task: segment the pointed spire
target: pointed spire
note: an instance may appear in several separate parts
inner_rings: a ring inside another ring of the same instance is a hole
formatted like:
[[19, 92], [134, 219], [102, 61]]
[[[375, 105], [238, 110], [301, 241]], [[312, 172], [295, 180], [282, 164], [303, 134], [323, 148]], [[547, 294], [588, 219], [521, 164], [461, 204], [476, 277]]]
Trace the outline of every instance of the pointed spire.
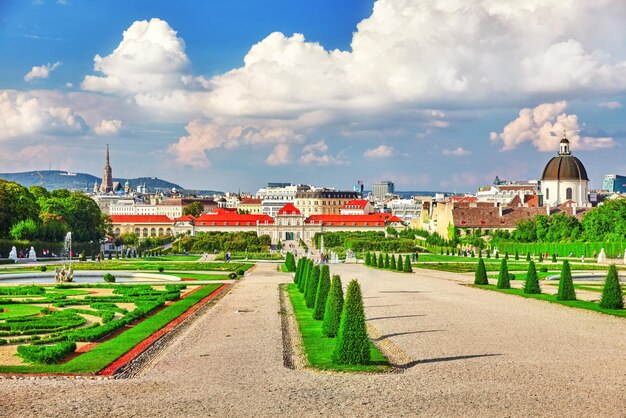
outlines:
[[109, 154], [109, 144], [106, 144], [106, 154], [105, 165], [110, 165]]

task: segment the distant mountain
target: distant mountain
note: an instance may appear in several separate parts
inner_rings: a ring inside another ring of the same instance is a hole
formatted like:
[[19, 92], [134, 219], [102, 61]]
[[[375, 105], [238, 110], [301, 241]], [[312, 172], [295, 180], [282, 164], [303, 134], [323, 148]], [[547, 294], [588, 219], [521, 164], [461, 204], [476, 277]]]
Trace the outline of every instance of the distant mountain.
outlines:
[[[17, 173], [0, 173], [0, 178], [16, 182], [26, 187], [37, 185], [41, 185], [50, 190], [62, 189], [88, 191], [92, 191], [95, 182], [101, 183], [101, 178], [85, 173], [77, 173], [55, 170], [42, 170]], [[185, 193], [203, 195], [209, 195], [222, 192], [210, 190], [196, 190], [186, 189], [179, 185], [165, 180], [154, 177], [142, 177], [131, 179], [114, 178], [113, 181], [120, 182], [123, 186], [127, 180], [133, 189], [140, 185], [146, 185], [149, 192], [170, 191], [174, 188], [181, 193]]]

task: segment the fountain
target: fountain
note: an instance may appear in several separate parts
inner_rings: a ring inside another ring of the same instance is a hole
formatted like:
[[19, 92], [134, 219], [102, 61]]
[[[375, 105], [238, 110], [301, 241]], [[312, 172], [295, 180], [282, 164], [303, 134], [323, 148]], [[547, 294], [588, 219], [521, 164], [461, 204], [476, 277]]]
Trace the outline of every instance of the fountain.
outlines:
[[605, 248], [602, 248], [598, 256], [597, 263], [602, 263], [606, 262], [606, 255], [604, 249]]
[[345, 263], [352, 264], [357, 263], [356, 255], [355, 254], [353, 250], [349, 249], [347, 250], [346, 251], [346, 256]]
[[55, 270], [55, 282], [58, 283], [62, 283], [73, 282], [74, 274], [72, 267], [70, 266], [67, 270], [65, 264], [61, 269], [57, 268]]
[[36, 253], [34, 249], [35, 248], [31, 246], [28, 257], [30, 261], [37, 261], [37, 258]]
[[17, 261], [17, 251], [15, 246], [12, 246], [12, 248], [9, 254], [8, 258], [12, 260]]

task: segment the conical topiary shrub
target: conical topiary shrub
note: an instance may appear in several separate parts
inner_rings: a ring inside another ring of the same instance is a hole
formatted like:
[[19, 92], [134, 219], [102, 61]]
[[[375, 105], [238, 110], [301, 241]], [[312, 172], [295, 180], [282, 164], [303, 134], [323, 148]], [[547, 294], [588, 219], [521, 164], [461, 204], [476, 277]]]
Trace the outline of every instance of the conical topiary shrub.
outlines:
[[285, 262], [285, 266], [288, 272], [295, 272], [296, 270], [296, 266], [294, 257], [292, 253], [288, 252], [286, 256]]
[[303, 257], [298, 260], [298, 261], [296, 269], [296, 272], [294, 276], [294, 283], [296, 283], [297, 284], [300, 278], [302, 271], [302, 267], [304, 259]]
[[519, 260], [519, 253], [516, 249], [515, 254], [515, 260]]
[[387, 269], [390, 267], [390, 262], [388, 253], [386, 253], [384, 259], [384, 268]]
[[390, 264], [389, 268], [392, 270], [396, 270], [397, 268], [396, 259], [394, 254], [392, 254], [390, 258]]
[[318, 283], [320, 276], [320, 265], [314, 266], [306, 284], [306, 287], [304, 295], [307, 308], [314, 308], [316, 294]]
[[302, 274], [298, 283], [298, 289], [300, 293], [304, 293], [304, 292], [306, 288], [306, 284], [311, 273], [312, 265], [312, 260], [306, 259], [306, 260], [303, 265], [303, 269]]
[[553, 253], [552, 258], [552, 263], [557, 263], [557, 257], [556, 253]]
[[321, 269], [320, 277], [317, 288], [314, 306], [313, 318], [317, 320], [322, 320], [324, 315], [326, 301], [330, 287], [331, 283], [329, 267], [328, 265], [323, 265]]
[[490, 250], [488, 249], [487, 248], [486, 254], [486, 258], [489, 259], [491, 258]]
[[500, 266], [499, 277], [498, 276], [497, 288], [500, 289], [509, 289], [511, 288], [510, 283], [510, 277], [509, 279], [507, 260], [503, 259]]
[[530, 252], [527, 252], [526, 259], [526, 261], [531, 261], [531, 259]]
[[576, 296], [571, 273], [569, 262], [566, 260], [564, 260], [562, 267], [560, 278], [559, 287], [557, 295], [557, 300], [576, 300]]
[[622, 292], [622, 287], [619, 281], [618, 273], [615, 264], [611, 264], [609, 267], [608, 273], [604, 284], [600, 306], [607, 309], [620, 309], [624, 308], [624, 304]]
[[332, 279], [331, 286], [327, 297], [322, 328], [322, 334], [327, 337], [334, 338], [337, 334], [339, 329], [344, 300], [343, 297], [343, 292], [341, 280], [339, 275], [334, 275]]
[[400, 253], [398, 256], [397, 267], [397, 271], [403, 271], [402, 255]]
[[403, 267], [403, 272], [405, 272], [409, 273], [413, 272], [411, 264], [410, 256], [408, 255], [406, 255], [406, 256]]
[[366, 266], [370, 266], [371, 264], [371, 255], [369, 251], [366, 253], [365, 260], [365, 264]]
[[479, 258], [476, 270], [475, 271], [475, 277], [474, 284], [477, 285], [485, 285], [489, 284], [488, 281], [486, 270], [484, 262], [482, 258]]
[[382, 252], [380, 252], [378, 258], [377, 267], [380, 268], [384, 268], [384, 260]]
[[525, 285], [523, 290], [525, 294], [541, 294], [541, 289], [538, 280], [535, 264], [533, 261], [530, 261], [526, 277]]
[[339, 364], [348, 364], [359, 365], [368, 364], [370, 360], [370, 342], [367, 334], [365, 320], [361, 290], [357, 280], [352, 280], [349, 284], [347, 289], [345, 301], [342, 312], [340, 325], [335, 348], [332, 358], [333, 362]]

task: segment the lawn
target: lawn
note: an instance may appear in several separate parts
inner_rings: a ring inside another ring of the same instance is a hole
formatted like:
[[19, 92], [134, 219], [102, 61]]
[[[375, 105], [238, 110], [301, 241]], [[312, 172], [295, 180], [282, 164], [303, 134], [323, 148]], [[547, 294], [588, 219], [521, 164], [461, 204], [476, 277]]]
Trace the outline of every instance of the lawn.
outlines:
[[0, 304], [0, 320], [10, 318], [30, 316], [36, 315], [40, 313], [43, 308], [26, 304], [12, 304], [4, 305]]
[[[476, 263], [465, 262], [459, 263], [450, 262], [446, 263], [439, 262], [427, 263], [418, 262], [411, 265], [415, 268], [419, 268], [458, 273], [467, 273], [474, 272], [476, 268]], [[570, 263], [571, 271], [599, 270], [606, 271], [609, 267], [602, 265], [590, 264]], [[528, 270], [528, 262], [524, 261], [517, 261], [508, 259], [507, 261], [508, 271], [525, 272]], [[484, 259], [487, 272], [495, 272], [499, 271], [502, 260]], [[560, 272], [563, 263], [557, 263], [545, 262], [539, 263], [535, 263], [537, 270], [545, 266], [550, 270]], [[617, 266], [618, 269], [625, 269], [626, 266]]]
[[199, 260], [201, 257], [197, 255], [170, 255], [168, 256], [150, 256], [145, 258], [141, 258], [140, 260], [149, 261], [190, 261], [194, 262]]
[[322, 337], [322, 321], [317, 321], [312, 318], [312, 309], [307, 308], [303, 296], [298, 290], [296, 284], [288, 284], [287, 289], [294, 311], [302, 337], [305, 352], [309, 366], [317, 369], [350, 372], [381, 372], [390, 370], [390, 366], [387, 360], [377, 348], [371, 343], [370, 351], [371, 355], [371, 363], [368, 365], [337, 365], [332, 362], [331, 357], [335, 347], [335, 339]]
[[[173, 272], [163, 272], [165, 274], [181, 278], [189, 279], [204, 280], [230, 280], [227, 274], [211, 274], [195, 273]], [[243, 276], [238, 276], [239, 278]]]
[[98, 345], [93, 349], [62, 364], [40, 365], [0, 366], [0, 373], [44, 373], [65, 374], [70, 373], [91, 374], [96, 373], [120, 357], [146, 338], [163, 327], [186, 311], [220, 286], [220, 284], [209, 284], [157, 312], [153, 315], [148, 317], [115, 337]]
[[561, 301], [556, 299], [556, 295], [542, 294], [524, 294], [522, 289], [497, 289], [495, 285], [469, 285], [482, 289], [519, 296], [527, 298], [542, 300], [547, 302], [554, 303], [574, 308], [583, 309], [610, 315], [626, 318], [626, 309], [604, 309], [594, 302], [578, 300], [574, 301]]

